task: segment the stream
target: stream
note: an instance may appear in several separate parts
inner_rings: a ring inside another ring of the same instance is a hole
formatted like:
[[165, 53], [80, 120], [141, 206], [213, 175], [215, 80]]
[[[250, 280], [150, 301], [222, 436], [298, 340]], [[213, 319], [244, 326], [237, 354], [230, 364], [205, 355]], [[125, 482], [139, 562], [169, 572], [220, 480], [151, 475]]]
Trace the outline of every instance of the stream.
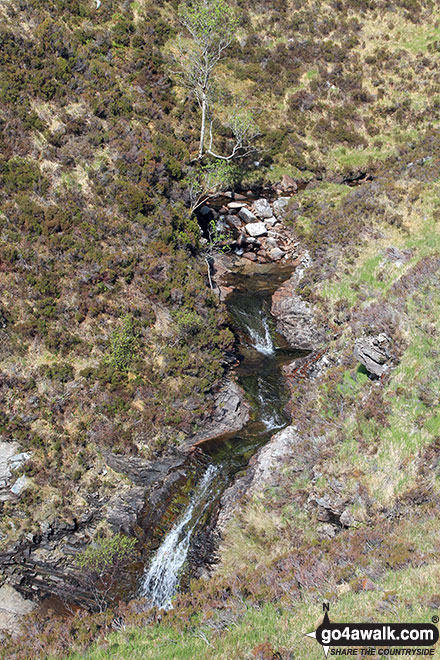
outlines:
[[149, 599], [152, 606], [171, 610], [173, 597], [189, 576], [192, 547], [196, 544], [198, 536], [218, 509], [222, 494], [238, 473], [246, 467], [252, 455], [271, 438], [274, 433], [287, 425], [290, 421], [284, 410], [289, 396], [281, 372], [281, 366], [302, 353], [288, 349], [282, 337], [275, 332], [270, 312], [272, 294], [292, 272], [277, 268], [250, 275], [232, 275], [228, 283], [234, 289], [225, 301], [231, 318], [231, 324], [238, 338], [239, 365], [235, 370], [239, 382], [251, 404], [250, 420], [240, 432], [223, 436], [207, 442], [203, 446], [203, 451], [208, 457], [208, 464], [201, 476], [192, 486], [183, 506], [172, 527], [164, 537], [145, 570], [139, 588], [139, 596]]

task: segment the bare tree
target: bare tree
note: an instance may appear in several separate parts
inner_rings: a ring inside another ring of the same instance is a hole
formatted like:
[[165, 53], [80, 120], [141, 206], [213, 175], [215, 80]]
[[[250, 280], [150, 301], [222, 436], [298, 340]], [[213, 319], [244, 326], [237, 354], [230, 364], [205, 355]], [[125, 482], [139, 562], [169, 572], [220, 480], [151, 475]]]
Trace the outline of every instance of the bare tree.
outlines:
[[[218, 64], [224, 56], [226, 50], [234, 39], [238, 24], [235, 12], [224, 0], [193, 0], [186, 4], [180, 5], [178, 14], [181, 24], [189, 34], [189, 38], [179, 38], [174, 51], [174, 56], [177, 63], [177, 74], [183, 84], [196, 98], [201, 111], [201, 119], [198, 158], [202, 159], [204, 155], [209, 155], [217, 159], [228, 160], [238, 157], [242, 157], [250, 153], [249, 143], [258, 133], [253, 123], [251, 113], [236, 108], [224, 124], [231, 130], [235, 142], [230, 154], [225, 156], [215, 151], [213, 141], [214, 108], [216, 91], [214, 73]], [[208, 125], [209, 127], [209, 147], [205, 148]]]

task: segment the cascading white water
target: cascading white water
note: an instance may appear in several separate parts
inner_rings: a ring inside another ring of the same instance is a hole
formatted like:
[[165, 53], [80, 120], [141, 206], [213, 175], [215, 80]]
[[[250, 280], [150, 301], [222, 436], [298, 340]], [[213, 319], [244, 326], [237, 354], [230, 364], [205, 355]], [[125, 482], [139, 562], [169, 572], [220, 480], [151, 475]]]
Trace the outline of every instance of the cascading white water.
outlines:
[[259, 313], [260, 314], [261, 326], [256, 328], [249, 325], [248, 328], [249, 334], [253, 343], [254, 348], [259, 352], [265, 355], [273, 355], [275, 351], [271, 335], [267, 318], [261, 309]]
[[268, 431], [279, 429], [284, 426], [284, 422], [274, 406], [273, 396], [273, 392], [270, 391], [268, 384], [263, 378], [258, 377], [257, 381], [258, 387], [258, 395], [260, 414], [260, 420], [264, 425]]
[[192, 535], [200, 517], [209, 505], [211, 499], [205, 496], [220, 468], [210, 464], [207, 469], [183, 514], [171, 530], [165, 537], [153, 558], [150, 565], [143, 578], [140, 589], [140, 596], [148, 598], [152, 605], [167, 610], [172, 609], [172, 598], [175, 594], [179, 584], [180, 574], [188, 555]]

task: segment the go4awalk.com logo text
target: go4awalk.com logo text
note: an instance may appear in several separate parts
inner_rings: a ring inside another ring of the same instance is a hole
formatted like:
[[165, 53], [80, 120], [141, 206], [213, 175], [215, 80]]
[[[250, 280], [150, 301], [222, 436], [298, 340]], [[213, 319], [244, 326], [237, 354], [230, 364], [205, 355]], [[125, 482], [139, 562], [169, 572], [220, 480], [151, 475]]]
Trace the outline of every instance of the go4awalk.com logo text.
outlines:
[[434, 646], [439, 638], [439, 632], [437, 627], [438, 617], [433, 617], [433, 623], [339, 623], [331, 622], [328, 615], [329, 605], [323, 604], [324, 618], [317, 630], [306, 635], [314, 639], [322, 645], [326, 658], [329, 654], [335, 656], [357, 656], [410, 657], [434, 657]]

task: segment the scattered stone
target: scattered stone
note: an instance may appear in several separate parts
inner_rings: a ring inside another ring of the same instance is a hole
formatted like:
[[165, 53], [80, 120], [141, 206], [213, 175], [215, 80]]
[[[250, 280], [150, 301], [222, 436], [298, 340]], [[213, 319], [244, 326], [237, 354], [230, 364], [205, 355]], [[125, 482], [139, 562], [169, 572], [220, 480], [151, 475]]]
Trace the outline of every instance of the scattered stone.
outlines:
[[272, 227], [279, 221], [273, 216], [271, 216], [271, 217], [264, 220], [266, 226], [268, 227]]
[[[22, 491], [16, 493], [15, 490], [20, 489], [20, 484], [16, 487], [11, 487], [11, 482], [12, 472], [20, 467], [30, 458], [31, 454], [27, 452], [19, 452], [16, 450], [20, 449], [20, 445], [15, 442], [0, 442], [0, 501], [6, 501], [11, 499], [13, 494], [18, 494]], [[21, 478], [15, 483], [18, 483]]]
[[242, 255], [244, 259], [255, 262], [257, 259], [255, 253], [251, 252], [247, 252]]
[[242, 224], [241, 220], [235, 215], [227, 215], [225, 219], [225, 221], [231, 228], [240, 229]]
[[361, 581], [361, 587], [363, 591], [372, 591], [377, 589], [376, 585], [370, 578], [366, 577]]
[[248, 234], [252, 237], [256, 237], [263, 236], [267, 234], [267, 229], [263, 222], [254, 222], [246, 225], [246, 230]]
[[237, 202], [246, 202], [247, 200], [247, 196], [242, 194], [236, 193], [234, 195], [234, 201]]
[[278, 247], [278, 244], [275, 238], [271, 237], [268, 237], [266, 240], [266, 245], [269, 247], [274, 248]]
[[410, 249], [400, 250], [393, 246], [387, 248], [382, 264], [385, 262], [391, 262], [399, 267], [403, 265], [408, 262], [412, 255], [413, 251]]
[[234, 201], [229, 203], [228, 204], [228, 209], [231, 210], [238, 210], [242, 209], [245, 205], [245, 202], [238, 202]]
[[340, 523], [345, 527], [349, 527], [353, 526], [354, 522], [353, 516], [351, 514], [348, 510], [344, 510], [341, 515], [340, 518]]
[[273, 202], [273, 211], [274, 215], [278, 218], [280, 218], [284, 217], [289, 203], [290, 199], [289, 197], [281, 197], [279, 198]]
[[262, 219], [269, 218], [273, 215], [271, 206], [268, 200], [264, 198], [262, 198], [255, 201], [253, 206], [255, 214]]
[[28, 478], [24, 475], [23, 475], [18, 478], [14, 484], [10, 489], [13, 494], [18, 496], [19, 495], [25, 490], [29, 482]]
[[274, 248], [269, 252], [269, 256], [271, 260], [276, 261], [280, 260], [285, 254], [282, 250], [278, 248]]
[[283, 192], [296, 192], [298, 188], [296, 182], [288, 175], [284, 174], [281, 180], [280, 187]]
[[336, 535], [337, 531], [336, 528], [332, 525], [328, 523], [324, 523], [317, 526], [316, 530], [319, 537], [319, 538], [323, 539], [327, 539], [332, 538]]
[[383, 332], [376, 336], [359, 338], [355, 341], [354, 354], [357, 360], [363, 364], [369, 373], [374, 375], [380, 378], [389, 368], [389, 362], [391, 357], [388, 351], [390, 340]]
[[257, 222], [257, 218], [256, 217], [248, 208], [243, 206], [239, 212], [239, 217], [246, 223], [252, 223]]

